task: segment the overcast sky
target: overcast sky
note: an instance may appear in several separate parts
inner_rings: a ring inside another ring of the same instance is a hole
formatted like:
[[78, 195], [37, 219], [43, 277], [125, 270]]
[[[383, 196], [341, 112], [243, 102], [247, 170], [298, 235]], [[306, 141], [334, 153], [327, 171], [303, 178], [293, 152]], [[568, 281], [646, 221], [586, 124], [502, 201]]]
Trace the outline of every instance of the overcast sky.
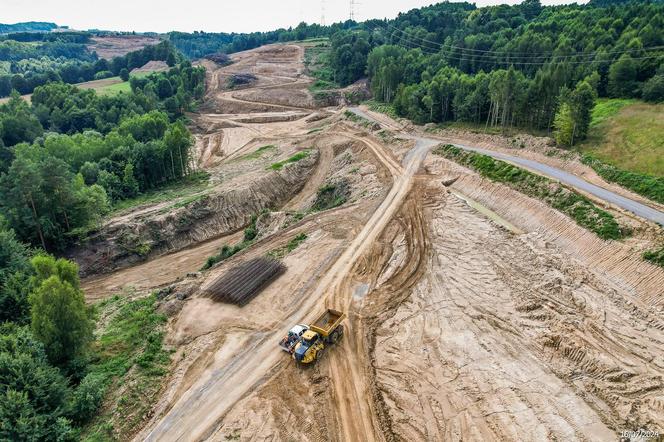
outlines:
[[[94, 28], [109, 30], [166, 32], [172, 30], [188, 31], [201, 30], [212, 32], [238, 32], [265, 31], [284, 27], [295, 26], [302, 21], [319, 23], [321, 19], [321, 0], [110, 0], [0, 0], [0, 23], [12, 23], [24, 21], [48, 21], [82, 30]], [[356, 21], [371, 18], [394, 18], [398, 12], [435, 3], [430, 0], [360, 0], [356, 8]], [[325, 0], [325, 15], [327, 24], [348, 19], [350, 0]], [[515, 4], [521, 1], [479, 0], [477, 6], [504, 3]], [[544, 4], [570, 3], [564, 0], [543, 0]]]

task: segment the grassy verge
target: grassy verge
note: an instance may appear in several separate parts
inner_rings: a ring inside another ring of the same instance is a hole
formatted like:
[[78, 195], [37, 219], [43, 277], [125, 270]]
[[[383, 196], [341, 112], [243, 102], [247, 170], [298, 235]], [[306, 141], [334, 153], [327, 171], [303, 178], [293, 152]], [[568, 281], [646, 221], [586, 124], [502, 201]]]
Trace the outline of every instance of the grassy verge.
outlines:
[[590, 167], [598, 173], [601, 177], [610, 182], [614, 182], [643, 196], [659, 203], [664, 204], [664, 177], [657, 177], [641, 173], [624, 170], [604, 162], [587, 154], [582, 156], [582, 162]]
[[209, 179], [209, 174], [201, 171], [193, 173], [183, 179], [158, 188], [146, 192], [134, 198], [119, 201], [114, 204], [112, 215], [118, 214], [118, 213], [135, 207], [140, 205], [157, 203], [171, 200], [191, 195], [203, 191], [207, 187]]
[[276, 171], [281, 170], [285, 165], [290, 163], [294, 163], [306, 158], [310, 155], [310, 150], [305, 150], [298, 152], [292, 156], [280, 162], [273, 163], [269, 168]]
[[105, 398], [102, 407], [92, 421], [84, 429], [84, 441], [107, 441], [125, 438], [139, 429], [152, 405], [158, 397], [162, 379], [170, 363], [170, 352], [163, 348], [163, 339], [166, 317], [156, 312], [156, 298], [154, 294], [134, 301], [117, 295], [101, 303], [97, 307], [102, 314], [111, 318], [95, 342], [93, 350], [94, 357], [87, 378], [93, 379], [105, 388]]
[[274, 145], [266, 145], [258, 148], [258, 149], [239, 158], [239, 160], [255, 160], [260, 158], [265, 154], [272, 151], [276, 151], [277, 147]]
[[664, 246], [659, 249], [648, 251], [643, 254], [643, 258], [648, 261], [654, 264], [659, 266], [664, 267]]
[[636, 102], [636, 100], [630, 99], [622, 99], [601, 99], [597, 100], [596, 104], [592, 111], [590, 127], [596, 127], [603, 123], [612, 117], [618, 114], [621, 109]]
[[300, 233], [292, 239], [284, 246], [270, 251], [267, 255], [273, 258], [277, 259], [281, 259], [293, 251], [303, 243], [308, 237], [305, 233]]
[[577, 224], [593, 232], [603, 239], [612, 239], [616, 240], [626, 237], [629, 232], [621, 227], [611, 214], [597, 207], [586, 197], [572, 190], [565, 188], [555, 181], [529, 172], [488, 156], [466, 151], [451, 145], [445, 145], [435, 149], [434, 153], [473, 169], [489, 179], [503, 183], [520, 192], [543, 201], [552, 207], [574, 219]]
[[344, 117], [351, 121], [360, 125], [366, 128], [370, 128], [375, 126], [379, 128], [379, 125], [365, 118], [354, 113], [347, 109], [344, 113]]

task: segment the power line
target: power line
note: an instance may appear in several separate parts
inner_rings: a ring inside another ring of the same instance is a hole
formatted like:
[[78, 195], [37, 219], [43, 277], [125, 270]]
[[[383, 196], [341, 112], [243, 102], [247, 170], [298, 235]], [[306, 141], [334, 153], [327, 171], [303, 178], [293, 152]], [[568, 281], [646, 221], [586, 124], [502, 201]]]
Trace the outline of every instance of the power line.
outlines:
[[[399, 30], [404, 36], [399, 37], [400, 41], [405, 42], [404, 46], [412, 48], [418, 48], [428, 55], [442, 55], [452, 60], [461, 61], [468, 61], [502, 65], [543, 65], [550, 62], [566, 62], [570, 64], [592, 64], [598, 61], [589, 58], [594, 56], [600, 52], [574, 54], [576, 55], [559, 55], [549, 54], [546, 56], [532, 57], [516, 56], [510, 53], [502, 53], [495, 51], [490, 54], [458, 54], [450, 49], [451, 45], [440, 45], [435, 48], [417, 41], [417, 37]], [[664, 48], [664, 46], [654, 46], [649, 48], [621, 50], [617, 51], [607, 51], [606, 54], [619, 54], [631, 52], [642, 51], [647, 52]], [[658, 54], [639, 57], [632, 57], [633, 60], [640, 60], [657, 58], [663, 56], [664, 54]], [[456, 47], [463, 51], [468, 48]], [[537, 61], [531, 61], [536, 59], [544, 59]], [[578, 60], [573, 60], [576, 58], [583, 58]]]
[[[548, 59], [552, 58], [561, 61], [568, 59], [583, 58], [592, 58], [601, 53], [609, 55], [643, 51], [645, 52], [664, 49], [664, 46], [655, 46], [643, 48], [636, 48], [610, 51], [582, 53], [563, 55], [555, 55], [552, 53], [538, 53], [534, 52], [526, 53], [505, 52], [469, 48], [439, 43], [428, 40], [406, 32], [394, 26], [387, 24], [388, 27], [404, 35], [399, 38], [408, 40], [412, 44], [416, 44], [422, 49], [426, 49], [438, 53], [446, 50], [451, 55], [455, 55], [453, 51], [458, 50], [465, 52], [470, 52], [469, 56], [473, 56], [480, 61], [491, 61], [496, 59], [496, 57], [504, 57], [521, 59], [525, 60]], [[512, 62], [517, 64], [518, 60]], [[472, 53], [479, 52], [479, 54]]]
[[[530, 65], [535, 66], [540, 66], [552, 62], [564, 62], [570, 64], [593, 64], [599, 62], [595, 60], [574, 60], [570, 61], [565, 59], [565, 56], [560, 56], [550, 55], [550, 59], [537, 61], [527, 61], [511, 60], [510, 54], [470, 54], [469, 56], [474, 58], [469, 58], [449, 52], [445, 53], [443, 49], [437, 50], [427, 46], [424, 46], [417, 42], [408, 38], [402, 37], [401, 41], [406, 43], [401, 45], [413, 49], [418, 48], [428, 55], [441, 55], [450, 60], [476, 62], [508, 66], [526, 66]], [[664, 54], [658, 54], [641, 57], [632, 57], [632, 60], [641, 60], [658, 58], [664, 56]], [[581, 56], [584, 54], [577, 54]]]

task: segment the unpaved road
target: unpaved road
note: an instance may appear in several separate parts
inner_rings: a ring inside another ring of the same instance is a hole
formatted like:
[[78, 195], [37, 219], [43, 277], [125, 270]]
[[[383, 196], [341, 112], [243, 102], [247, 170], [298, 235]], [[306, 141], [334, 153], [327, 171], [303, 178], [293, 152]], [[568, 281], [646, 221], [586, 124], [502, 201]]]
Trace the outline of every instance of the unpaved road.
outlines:
[[[649, 305], [635, 295], [641, 289], [653, 300], [664, 281], [664, 271], [638, 261], [627, 244], [593, 239], [584, 253], [576, 253], [590, 234], [565, 216], [427, 152], [441, 140], [404, 133], [393, 122], [378, 120], [404, 139], [393, 141], [382, 140], [335, 115], [309, 121], [306, 117], [285, 121], [293, 113], [288, 108], [308, 109], [307, 93], [300, 46], [274, 45], [235, 55], [237, 63], [225, 68], [208, 66], [209, 88], [203, 114], [194, 116], [200, 142], [200, 158], [221, 186], [228, 175], [250, 176], [303, 146], [314, 146], [320, 154], [306, 184], [273, 215], [278, 220], [286, 216], [285, 209], [306, 211], [321, 184], [348, 181], [356, 197], [336, 209], [307, 214], [301, 221], [278, 225], [248, 249], [188, 282], [199, 287], [170, 321], [167, 341], [178, 349], [162, 396], [136, 440], [166, 441], [229, 440], [391, 441], [396, 440], [614, 440], [621, 429], [645, 428], [663, 433], [664, 423], [664, 329], [656, 302]], [[243, 308], [213, 302], [200, 293], [235, 264], [284, 246], [301, 232], [309, 238], [285, 259], [288, 271]], [[348, 312], [344, 341], [330, 349], [313, 368], [298, 367], [275, 345], [293, 324], [309, 322], [326, 307]], [[146, 288], [155, 281], [164, 281], [194, 265], [219, 244], [213, 240], [98, 279], [98, 290], [132, 280]], [[223, 89], [224, 80], [232, 71], [257, 73], [257, 84], [236, 92]], [[246, 162], [240, 159], [264, 144], [279, 144], [266, 157]], [[463, 186], [447, 188], [440, 183], [458, 175]], [[473, 208], [454, 194], [472, 193]], [[260, 102], [260, 90], [270, 90]]]
[[[588, 193], [606, 202], [633, 213], [643, 218], [659, 224], [664, 227], [664, 212], [636, 201], [630, 199], [606, 189], [590, 183], [566, 171], [546, 165], [536, 161], [516, 156], [464, 144], [452, 143], [456, 146], [465, 150], [473, 151], [515, 164], [549, 177], [580, 190]], [[357, 115], [380, 124], [382, 122], [373, 117], [370, 113], [364, 111], [355, 107], [349, 109]], [[438, 142], [442, 141], [428, 138], [428, 140]]]
[[[243, 349], [224, 370], [208, 374], [209, 378], [197, 385], [180, 400], [147, 436], [146, 440], [164, 441], [197, 440], [211, 433], [217, 420], [238, 400], [257, 385], [284, 355], [276, 351], [274, 345], [294, 323], [305, 323], [319, 313], [326, 303], [325, 293], [331, 293], [329, 301], [347, 309], [351, 299], [347, 292], [339, 294], [339, 285], [360, 257], [383, 230], [410, 190], [413, 176], [430, 148], [437, 143], [427, 140], [418, 140], [405, 165], [397, 169], [389, 153], [376, 151], [378, 157], [394, 175], [394, 183], [387, 196], [363, 228], [321, 280], [314, 290], [289, 316], [278, 319], [273, 327], [256, 336], [251, 346]], [[352, 366], [346, 366], [351, 371], [344, 373], [341, 369], [335, 378], [348, 381], [338, 384], [338, 394], [352, 399], [343, 402], [348, 405], [342, 409], [345, 439], [351, 441], [356, 434], [373, 434], [371, 411], [362, 407], [358, 410], [354, 404], [363, 404], [363, 385], [354, 385], [353, 380], [362, 381], [361, 377], [354, 375]], [[354, 355], [347, 355], [351, 361]]]

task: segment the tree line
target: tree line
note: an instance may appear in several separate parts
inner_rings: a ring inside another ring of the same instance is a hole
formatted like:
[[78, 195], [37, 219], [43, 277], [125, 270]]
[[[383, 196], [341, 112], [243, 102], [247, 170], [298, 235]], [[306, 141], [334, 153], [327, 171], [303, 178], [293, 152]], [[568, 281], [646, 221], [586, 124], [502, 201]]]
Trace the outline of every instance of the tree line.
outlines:
[[82, 427], [96, 416], [115, 372], [100, 372], [98, 365], [102, 357], [93, 345], [94, 309], [86, 306], [80, 284], [77, 264], [62, 258], [58, 259], [45, 252], [61, 252], [74, 240], [82, 236], [107, 213], [113, 202], [160, 186], [190, 173], [192, 138], [181, 117], [204, 93], [205, 71], [184, 61], [168, 71], [130, 80], [131, 92], [106, 97], [59, 81], [36, 87], [30, 104], [15, 93], [0, 109], [0, 440], [32, 440], [65, 442], [79, 440]]
[[403, 13], [393, 20], [371, 20], [361, 23], [349, 21], [328, 26], [299, 24], [296, 28], [249, 34], [171, 33], [168, 39], [190, 57], [200, 57], [211, 52], [232, 52], [249, 49], [268, 43], [330, 36], [331, 49], [330, 56], [331, 80], [344, 86], [368, 75], [375, 96], [378, 100], [395, 105], [398, 114], [420, 122], [464, 121], [504, 127], [514, 126], [545, 131], [555, 130], [558, 142], [570, 146], [585, 136], [593, 97], [636, 97], [657, 103], [664, 99], [664, 4], [652, 2], [595, 1], [587, 5], [542, 6], [539, 0], [526, 0], [518, 5], [503, 5], [478, 8], [470, 3], [441, 3]]
[[0, 216], [0, 440], [79, 441], [79, 427], [91, 419], [102, 403], [105, 386], [87, 370], [92, 358], [90, 347], [93, 337], [93, 311], [86, 306], [80, 286], [77, 265], [64, 259], [58, 259], [31, 249], [19, 241]]
[[420, 123], [454, 121], [462, 121], [501, 127], [519, 127], [540, 130], [555, 130], [558, 143], [568, 146], [585, 138], [595, 97], [638, 97], [655, 102], [664, 100], [664, 35], [658, 31], [664, 23], [664, 4], [635, 3], [606, 7], [572, 5], [544, 7], [536, 0], [527, 0], [516, 6], [501, 5], [477, 9], [472, 5], [461, 3], [444, 3], [408, 12], [391, 21], [363, 25], [353, 32], [339, 32], [332, 37], [331, 67], [337, 82], [345, 86], [368, 74], [374, 96], [377, 100], [394, 105], [398, 114]]
[[[181, 61], [181, 57], [173, 46], [167, 40], [110, 60], [102, 59], [95, 60], [94, 54], [90, 54], [84, 45], [76, 43], [62, 43], [58, 41], [57, 44], [66, 44], [82, 46], [82, 51], [70, 57], [66, 56], [67, 61], [58, 63], [59, 53], [49, 53], [20, 54], [10, 47], [6, 50], [16, 59], [12, 65], [14, 74], [0, 75], [0, 97], [7, 96], [14, 90], [22, 94], [32, 93], [34, 89], [47, 83], [60, 81], [71, 84], [117, 76], [126, 71], [128, 72], [145, 64], [150, 61], [164, 61], [171, 67]], [[21, 65], [26, 65], [26, 59], [35, 60], [42, 60], [42, 63], [30, 63], [39, 68], [30, 70], [21, 69]], [[12, 45], [27, 45], [23, 43], [14, 42], [10, 44], [11, 39], [0, 43], [0, 60], [2, 60], [3, 44]], [[44, 60], [56, 61], [52, 63], [44, 62]]]
[[232, 53], [256, 48], [262, 45], [283, 42], [303, 40], [311, 38], [328, 37], [340, 31], [349, 30], [358, 25], [352, 20], [327, 26], [322, 26], [318, 24], [307, 24], [303, 22], [293, 28], [283, 28], [266, 32], [242, 33], [215, 33], [196, 31], [192, 33], [176, 32], [168, 32], [168, 39], [177, 49], [190, 59], [202, 58], [208, 55], [218, 53]]
[[20, 240], [47, 250], [60, 251], [73, 241], [82, 236], [102, 218], [113, 202], [132, 197], [183, 177], [191, 172], [191, 134], [179, 119], [204, 92], [204, 70], [186, 62], [164, 73], [157, 73], [131, 82], [132, 92], [111, 97], [97, 95], [93, 90], [84, 90], [62, 83], [52, 83], [36, 88], [31, 105], [15, 95], [6, 105], [0, 106], [0, 145], [0, 153], [3, 160], [0, 166], [0, 211]]

